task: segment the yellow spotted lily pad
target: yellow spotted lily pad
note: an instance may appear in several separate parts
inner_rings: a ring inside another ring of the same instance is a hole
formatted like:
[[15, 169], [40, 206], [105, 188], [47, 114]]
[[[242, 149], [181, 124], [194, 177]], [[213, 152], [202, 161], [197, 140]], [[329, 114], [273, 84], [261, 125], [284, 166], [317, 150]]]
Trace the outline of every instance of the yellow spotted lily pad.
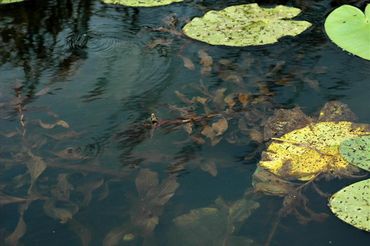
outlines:
[[241, 5], [231, 6], [219, 11], [210, 11], [200, 18], [195, 18], [190, 22], [184, 26], [183, 30], [185, 34], [191, 38], [205, 42], [214, 45], [241, 46], [258, 45], [263, 45], [277, 42], [280, 37], [287, 36], [295, 36], [301, 33], [312, 25], [306, 21], [290, 20], [302, 11], [297, 8], [279, 5], [273, 8], [262, 8], [255, 4], [246, 4]]
[[329, 205], [332, 211], [337, 217], [345, 222], [350, 224], [356, 228], [370, 232], [370, 178], [353, 184], [346, 187], [336, 193], [331, 197], [329, 201]]
[[154, 7], [159, 6], [168, 5], [175, 2], [181, 2], [184, 0], [103, 0], [104, 3], [111, 4], [116, 4], [128, 6], [133, 7]]
[[369, 134], [368, 129], [365, 125], [357, 125], [347, 121], [340, 121], [338, 122], [325, 122], [313, 123], [303, 128], [291, 131], [280, 138], [272, 138], [273, 141], [263, 155], [262, 159], [259, 163], [259, 166], [284, 179], [288, 178], [306, 181], [311, 179], [320, 173], [324, 173], [330, 171], [338, 172], [346, 170], [349, 164], [339, 153], [339, 145], [345, 140], [364, 135]]

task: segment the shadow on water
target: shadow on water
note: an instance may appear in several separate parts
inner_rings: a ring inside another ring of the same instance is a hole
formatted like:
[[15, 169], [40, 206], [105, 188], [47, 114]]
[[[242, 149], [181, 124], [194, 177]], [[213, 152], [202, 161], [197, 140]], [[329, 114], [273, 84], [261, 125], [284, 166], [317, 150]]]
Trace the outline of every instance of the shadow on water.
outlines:
[[[324, 16], [344, 1], [272, 1], [261, 1], [268, 6], [278, 3], [303, 8], [303, 14], [297, 18], [308, 20], [315, 25], [298, 37], [283, 37], [278, 44], [240, 48], [208, 45], [185, 37], [180, 30], [192, 17], [201, 15], [207, 11], [250, 1], [189, 1], [156, 8], [135, 8], [106, 4], [96, 0], [30, 0], [20, 4], [0, 5], [0, 245], [240, 245], [262, 245], [271, 237], [270, 245], [348, 245], [355, 238], [359, 244], [367, 245], [368, 235], [343, 224], [331, 215], [326, 205], [327, 201], [310, 190], [304, 190], [318, 218], [314, 223], [302, 215], [301, 221], [293, 216], [279, 218], [281, 204], [290, 202], [288, 198], [261, 196], [256, 203], [248, 193], [252, 185], [252, 175], [270, 139], [266, 137], [265, 124], [277, 109], [299, 109], [314, 118], [325, 103], [336, 100], [346, 103], [362, 122], [370, 122], [367, 99], [370, 86], [367, 80], [370, 74], [369, 63], [343, 52], [328, 40], [323, 30]], [[353, 179], [317, 183], [332, 194], [345, 184], [352, 183]], [[363, 8], [366, 1], [350, 1]], [[325, 222], [320, 221], [323, 212], [330, 215]], [[198, 227], [192, 227], [196, 219], [200, 221]]]

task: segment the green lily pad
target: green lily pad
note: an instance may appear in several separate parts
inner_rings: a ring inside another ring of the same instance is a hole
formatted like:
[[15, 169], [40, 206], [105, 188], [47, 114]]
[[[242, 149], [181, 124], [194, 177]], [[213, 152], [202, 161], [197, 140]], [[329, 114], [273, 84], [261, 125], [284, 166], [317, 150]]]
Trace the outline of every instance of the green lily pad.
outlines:
[[355, 227], [362, 230], [370, 231], [370, 178], [353, 184], [346, 187], [336, 193], [331, 197], [329, 201], [329, 205], [332, 211], [337, 217], [345, 222], [350, 224]]
[[358, 137], [350, 139], [349, 139], [341, 143], [339, 150], [340, 150], [340, 154], [342, 155], [345, 160], [354, 165], [370, 172], [370, 137], [369, 135], [367, 136]]
[[25, 0], [0, 0], [0, 5], [3, 4], [7, 4], [19, 2], [23, 2]]
[[175, 2], [181, 2], [184, 0], [103, 0], [104, 3], [111, 4], [116, 4], [128, 6], [133, 7], [154, 7], [159, 6], [168, 5]]
[[210, 11], [200, 18], [195, 18], [183, 27], [184, 33], [191, 38], [205, 42], [214, 45], [241, 46], [258, 45], [263, 45], [277, 42], [280, 37], [287, 36], [296, 36], [312, 25], [309, 22], [292, 20], [290, 19], [300, 14], [301, 9], [279, 5], [274, 8], [262, 8], [255, 4], [245, 4], [228, 7], [219, 11]]
[[348, 5], [344, 5], [334, 10], [327, 18], [325, 22], [325, 30], [330, 39], [336, 44], [343, 49], [351, 53], [367, 60], [370, 60], [370, 4], [368, 4], [365, 10], [365, 14], [359, 9], [355, 7]]

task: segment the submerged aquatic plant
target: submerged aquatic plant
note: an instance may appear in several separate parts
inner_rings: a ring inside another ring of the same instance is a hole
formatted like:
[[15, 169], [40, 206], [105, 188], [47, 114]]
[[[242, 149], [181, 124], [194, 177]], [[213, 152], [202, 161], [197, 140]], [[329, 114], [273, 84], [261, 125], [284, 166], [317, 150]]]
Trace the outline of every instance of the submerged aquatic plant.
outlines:
[[359, 9], [353, 6], [348, 5], [344, 5], [336, 9], [326, 18], [325, 25], [325, 30], [330, 39], [336, 44], [343, 49], [366, 60], [370, 60], [370, 4], [368, 4], [366, 8], [364, 13]]

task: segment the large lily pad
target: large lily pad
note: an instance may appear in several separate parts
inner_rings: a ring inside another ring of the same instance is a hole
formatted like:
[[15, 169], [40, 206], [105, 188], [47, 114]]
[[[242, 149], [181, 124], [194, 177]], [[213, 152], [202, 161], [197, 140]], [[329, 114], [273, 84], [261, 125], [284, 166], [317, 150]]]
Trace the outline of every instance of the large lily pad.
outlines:
[[175, 2], [181, 2], [184, 0], [103, 0], [104, 3], [111, 4], [116, 4], [128, 6], [133, 7], [154, 7], [159, 6], [168, 5]]
[[343, 49], [353, 54], [365, 59], [370, 60], [370, 4], [368, 4], [365, 10], [365, 14], [359, 9], [355, 7], [348, 5], [344, 5], [334, 10], [327, 18], [325, 22], [325, 30], [330, 39], [336, 44]]
[[339, 145], [344, 141], [359, 136], [369, 134], [365, 125], [356, 125], [346, 121], [338, 122], [322, 122], [311, 124], [303, 128], [292, 131], [284, 135], [280, 138], [275, 138], [268, 148], [259, 164], [260, 167], [264, 168], [278, 176], [285, 178], [290, 178], [305, 181], [313, 178], [318, 174], [330, 171], [339, 172], [347, 170], [349, 164], [339, 153]]
[[329, 205], [333, 213], [339, 218], [345, 222], [350, 224], [355, 227], [362, 230], [370, 231], [370, 178], [353, 184], [346, 187], [336, 193], [330, 198]]
[[312, 25], [309, 22], [292, 20], [290, 19], [300, 14], [301, 9], [279, 5], [274, 8], [262, 8], [255, 4], [245, 4], [228, 7], [220, 11], [210, 11], [200, 18], [195, 18], [190, 22], [184, 26], [183, 30], [186, 35], [194, 39], [199, 40], [214, 45], [242, 46], [271, 44], [277, 42], [280, 37], [287, 36], [296, 36]]
[[370, 172], [370, 136], [368, 135], [369, 136], [364, 136], [346, 140], [340, 145], [340, 152], [341, 154], [344, 158], [346, 160], [350, 163], [354, 165]]
[[7, 4], [19, 2], [23, 2], [25, 0], [0, 0], [0, 5], [3, 4]]

